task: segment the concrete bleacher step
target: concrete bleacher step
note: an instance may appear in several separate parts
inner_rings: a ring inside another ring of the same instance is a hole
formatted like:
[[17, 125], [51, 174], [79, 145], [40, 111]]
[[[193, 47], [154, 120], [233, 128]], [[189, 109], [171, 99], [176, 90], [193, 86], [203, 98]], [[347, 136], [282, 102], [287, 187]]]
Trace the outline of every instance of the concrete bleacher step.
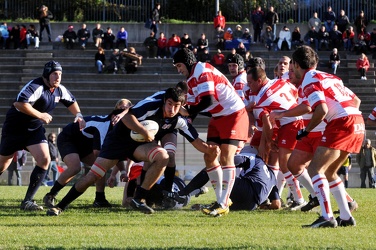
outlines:
[[[356, 84], [361, 84], [361, 86], [366, 85], [371, 85], [369, 86], [376, 84], [376, 80], [374, 79], [367, 78], [367, 80], [361, 80], [360, 77], [357, 79], [348, 79], [348, 83], [353, 86], [356, 86]], [[364, 87], [360, 88], [363, 89], [363, 88]]]

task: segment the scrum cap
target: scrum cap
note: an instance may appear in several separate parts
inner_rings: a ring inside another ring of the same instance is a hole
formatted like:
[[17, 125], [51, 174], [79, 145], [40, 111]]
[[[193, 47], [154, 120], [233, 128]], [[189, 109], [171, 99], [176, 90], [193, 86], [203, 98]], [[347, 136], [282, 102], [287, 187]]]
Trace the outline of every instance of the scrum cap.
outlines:
[[59, 62], [53, 61], [49, 61], [49, 62], [45, 64], [42, 76], [47, 79], [49, 79], [50, 74], [56, 71], [61, 71], [62, 73], [62, 67]]
[[190, 73], [193, 66], [197, 61], [195, 56], [192, 51], [186, 48], [185, 48], [178, 50], [173, 57], [173, 64], [182, 63], [186, 66]]
[[236, 63], [238, 66], [238, 71], [243, 71], [244, 69], [244, 60], [242, 56], [238, 54], [235, 54], [234, 56], [227, 61], [227, 63]]

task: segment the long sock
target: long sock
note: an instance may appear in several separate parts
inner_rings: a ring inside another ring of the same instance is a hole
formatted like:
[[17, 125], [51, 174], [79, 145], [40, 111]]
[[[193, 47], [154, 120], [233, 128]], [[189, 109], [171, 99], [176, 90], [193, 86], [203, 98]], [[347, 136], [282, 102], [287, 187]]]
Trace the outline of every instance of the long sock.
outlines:
[[307, 170], [305, 168], [302, 173], [298, 175], [295, 175], [295, 177], [307, 190], [310, 194], [312, 198], [316, 196], [313, 186], [312, 181], [309, 175]]
[[304, 202], [304, 199], [301, 192], [300, 187], [299, 181], [295, 178], [294, 177], [290, 171], [289, 171], [285, 173], [284, 172], [284, 176], [288, 186], [293, 196], [295, 201], [300, 203]]
[[216, 195], [216, 200], [219, 201], [221, 197], [222, 193], [222, 186], [223, 178], [223, 174], [221, 166], [216, 166], [209, 169], [207, 169], [207, 172], [214, 190]]
[[41, 184], [45, 177], [47, 171], [43, 169], [36, 165], [32, 172], [30, 177], [30, 181], [27, 192], [26, 193], [24, 201], [28, 201], [33, 199]]
[[329, 183], [330, 191], [333, 195], [336, 201], [340, 211], [340, 218], [344, 220], [346, 220], [350, 219], [351, 215], [347, 201], [345, 188], [340, 178], [337, 179]]
[[136, 188], [137, 188], [137, 181], [138, 180], [134, 179], [128, 182], [127, 193], [127, 197], [134, 197]]
[[325, 219], [329, 219], [333, 217], [333, 214], [330, 201], [330, 197], [329, 184], [324, 174], [318, 174], [313, 177], [312, 176], [312, 181], [315, 192], [320, 204], [322, 215]]
[[179, 195], [188, 195], [193, 192], [193, 191], [202, 187], [210, 180], [208, 174], [205, 170], [202, 170], [191, 180], [183, 190], [179, 191]]
[[223, 175], [222, 194], [220, 200], [218, 200], [218, 203], [225, 205], [223, 206], [228, 206], [228, 203], [231, 192], [232, 191], [235, 179], [235, 175], [236, 171], [235, 170], [235, 166], [226, 166], [222, 168]]
[[345, 188], [348, 188], [348, 180], [345, 180], [344, 184]]
[[171, 192], [172, 190], [173, 182], [175, 174], [176, 168], [176, 166], [172, 167], [166, 167], [164, 173], [164, 190]]
[[278, 175], [280, 170], [279, 166], [275, 166], [269, 165], [268, 166], [273, 172], [276, 178], [277, 178]]
[[56, 206], [62, 209], [63, 210], [72, 202], [84, 193], [76, 190], [75, 185], [73, 185], [69, 192], [66, 195]]
[[138, 186], [136, 190], [134, 198], [137, 199], [146, 199], [147, 196], [148, 198], [148, 190], [145, 189], [140, 186]]
[[56, 181], [51, 189], [49, 193], [50, 194], [54, 196], [56, 196], [59, 192], [59, 191], [65, 187], [65, 185], [61, 185], [58, 181]]
[[286, 182], [282, 172], [280, 171], [279, 170], [277, 176], [276, 174], [277, 183], [277, 187], [279, 192], [279, 196], [282, 197], [282, 194], [284, 186]]
[[96, 193], [95, 200], [98, 201], [105, 201], [106, 200], [105, 196], [105, 192], [100, 192], [96, 191]]
[[146, 170], [142, 169], [140, 177], [140, 186], [145, 178], [146, 172]]

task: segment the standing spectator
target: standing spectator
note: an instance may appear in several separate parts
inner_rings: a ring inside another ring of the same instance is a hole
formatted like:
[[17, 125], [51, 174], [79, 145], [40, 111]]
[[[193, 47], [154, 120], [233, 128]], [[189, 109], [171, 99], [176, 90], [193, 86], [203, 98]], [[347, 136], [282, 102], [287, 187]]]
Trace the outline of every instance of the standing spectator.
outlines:
[[47, 186], [47, 181], [50, 181], [49, 174], [50, 171], [52, 171], [53, 177], [53, 184], [55, 183], [59, 176], [58, 165], [59, 160], [58, 149], [56, 145], [56, 138], [57, 138], [55, 133], [50, 133], [48, 136], [48, 142], [49, 152], [51, 160], [48, 168], [46, 174], [45, 178], [43, 183]]
[[97, 23], [95, 28], [92, 31], [93, 42], [94, 42], [96, 47], [101, 47], [102, 41], [102, 40], [104, 37], [104, 32], [102, 28], [101, 29], [101, 24], [99, 23]]
[[7, 23], [6, 24], [5, 22], [0, 25], [0, 39], [1, 37], [0, 41], [2, 38], [2, 43], [0, 43], [1, 48], [4, 49], [6, 48], [7, 40], [9, 37], [9, 33]]
[[79, 43], [79, 44], [84, 51], [86, 48], [87, 43], [90, 37], [90, 31], [87, 29], [86, 24], [82, 24], [82, 28], [78, 30], [77, 35]]
[[338, 54], [338, 50], [337, 48], [333, 48], [333, 50], [331, 54], [330, 55], [329, 63], [331, 67], [333, 69], [333, 73], [335, 76], [338, 66], [339, 68], [340, 62], [340, 55]]
[[30, 24], [26, 35], [27, 43], [28, 47], [31, 43], [32, 42], [34, 42], [35, 46], [34, 48], [37, 49], [39, 49], [39, 38], [38, 31], [36, 31], [35, 26], [32, 24]]
[[313, 17], [309, 19], [308, 24], [309, 30], [312, 30], [312, 27], [315, 27], [315, 30], [317, 33], [320, 28], [322, 24], [321, 25], [321, 21], [318, 17], [318, 13], [316, 12], [314, 12], [313, 15]]
[[361, 80], [367, 80], [366, 76], [366, 72], [367, 72], [370, 66], [367, 56], [363, 53], [362, 53], [359, 58], [358, 58], [356, 63], [356, 67], [361, 76]]
[[337, 174], [340, 178], [342, 174], [343, 175], [343, 179], [342, 181], [344, 182], [345, 188], [348, 188], [348, 184], [349, 172], [352, 166], [351, 161], [352, 158], [350, 153], [348, 157], [342, 164], [342, 165], [337, 172]]
[[[123, 54], [125, 58], [125, 69], [127, 74], [133, 74], [137, 71], [138, 65], [139, 67], [142, 63], [142, 56], [137, 54], [136, 51], [137, 50], [133, 47], [130, 47], [128, 52], [124, 52]], [[153, 37], [154, 39], [156, 38], [154, 37]], [[152, 31], [151, 33], [153, 33]]]
[[375, 59], [376, 57], [376, 28], [373, 28], [373, 30], [371, 34], [370, 33], [370, 37], [369, 48], [372, 53], [372, 59]]
[[337, 27], [338, 25], [338, 29], [342, 34], [347, 28], [347, 27], [350, 23], [348, 16], [346, 15], [344, 10], [342, 9], [340, 12], [340, 14], [337, 19], [336, 21]]
[[265, 31], [262, 33], [261, 40], [265, 45], [266, 48], [270, 51], [272, 48], [273, 44], [275, 40], [275, 37], [273, 32], [271, 26], [267, 25], [269, 26], [266, 26]]
[[238, 39], [242, 38], [243, 34], [241, 25], [237, 24], [239, 25], [236, 25], [235, 31], [233, 33], [233, 37], [234, 39]]
[[95, 55], [95, 65], [99, 74], [101, 74], [103, 70], [105, 67], [106, 63], [106, 59], [104, 49], [100, 47], [98, 47], [98, 50], [96, 54]]
[[158, 58], [166, 58], [167, 56], [167, 50], [168, 46], [167, 41], [168, 43], [166, 36], [165, 38], [165, 34], [162, 32], [160, 32], [160, 37], [158, 39], [157, 43], [158, 47], [158, 51], [157, 54]]
[[200, 38], [198, 39], [197, 44], [198, 53], [200, 54], [200, 53], [204, 52], [205, 49], [208, 49], [209, 52], [209, 43], [207, 38], [206, 37], [205, 33], [202, 33]]
[[30, 211], [43, 210], [33, 199], [41, 184], [45, 177], [50, 162], [50, 158], [47, 141], [45, 135], [45, 129], [43, 124], [49, 124], [53, 118], [49, 113], [56, 107], [59, 102], [65, 105], [71, 113], [75, 116], [74, 121], [78, 123], [82, 130], [86, 125], [75, 98], [68, 89], [61, 85], [62, 67], [58, 62], [50, 61], [44, 65], [42, 76], [30, 81], [22, 88], [15, 101], [7, 113], [3, 127], [0, 148], [0, 174], [6, 170], [12, 160], [14, 152], [26, 148], [35, 159], [36, 165], [31, 173], [29, 186], [25, 196], [21, 204], [21, 209]]
[[160, 3], [156, 3], [154, 9], [153, 8], [151, 18], [152, 22], [150, 28], [154, 33], [155, 35], [158, 33], [159, 27], [160, 22], [161, 24], [160, 15], [160, 11], [161, 5]]
[[347, 51], [352, 51], [353, 49], [355, 33], [354, 34], [353, 27], [351, 26], [349, 26], [347, 30], [342, 34], [342, 38], [344, 46], [344, 50]]
[[103, 41], [103, 48], [106, 49], [110, 49], [112, 50], [114, 46], [112, 45], [114, 45], [115, 35], [114, 35], [112, 30], [111, 27], [107, 27], [107, 29], [105, 33], [104, 32]]
[[342, 32], [338, 30], [338, 26], [336, 25], [334, 25], [332, 30], [333, 31], [329, 32], [329, 37], [330, 43], [332, 47], [333, 48], [337, 48], [339, 49], [342, 45]]
[[216, 29], [215, 35], [216, 47], [217, 49], [224, 50], [225, 48], [225, 43], [224, 34], [225, 34], [224, 30], [220, 27], [218, 26]]
[[217, 53], [214, 55], [213, 55], [212, 59], [212, 63], [214, 67], [215, 67], [223, 73], [224, 71], [225, 57], [223, 53], [222, 53], [220, 49], [217, 49]]
[[291, 50], [291, 33], [288, 27], [286, 26], [284, 26], [279, 33], [278, 42], [278, 49], [280, 50], [284, 50], [284, 48], [287, 48], [287, 50]]
[[375, 188], [375, 181], [373, 180], [374, 170], [375, 166], [376, 168], [376, 150], [375, 148], [371, 146], [371, 140], [366, 138], [365, 143], [358, 154], [357, 153], [356, 159], [360, 167], [361, 188], [366, 188], [366, 179], [368, 174], [369, 189], [370, 188]]
[[329, 49], [329, 42], [330, 38], [329, 37], [329, 33], [326, 29], [326, 26], [322, 25], [318, 33], [319, 45], [319, 50], [322, 50], [323, 44], [328, 52]]
[[178, 34], [172, 34], [171, 38], [169, 39], [167, 45], [168, 43], [168, 48], [169, 48], [171, 59], [175, 53], [179, 50], [181, 42], [180, 39], [180, 37], [176, 35]]
[[274, 36], [276, 36], [276, 26], [279, 21], [279, 19], [278, 14], [274, 11], [274, 7], [272, 6], [270, 6], [269, 10], [266, 15], [265, 18], [265, 23], [272, 28], [272, 33], [273, 31]]
[[69, 25], [68, 28], [69, 29], [65, 31], [63, 35], [64, 42], [66, 46], [67, 49], [73, 49], [74, 45], [75, 41], [76, 43], [77, 36], [76, 32], [72, 29], [74, 28], [73, 25]]
[[109, 60], [110, 64], [107, 68], [108, 70], [114, 74], [117, 74], [119, 69], [121, 69], [121, 66], [123, 62], [123, 57], [119, 51], [119, 49], [114, 49], [113, 53], [111, 55]]
[[294, 29], [294, 30], [291, 34], [291, 42], [292, 46], [294, 49], [299, 46], [303, 45], [303, 41], [301, 35], [300, 29], [297, 25]]
[[215, 18], [214, 19], [214, 27], [216, 30], [219, 26], [220, 28], [220, 29], [224, 30], [226, 23], [225, 17], [222, 15], [222, 11], [220, 10], [219, 10]]
[[25, 25], [23, 23], [20, 28], [20, 48], [27, 49], [28, 46], [27, 41], [27, 29]]
[[331, 6], [328, 6], [327, 10], [328, 11], [324, 12], [324, 25], [326, 29], [327, 32], [329, 32], [333, 29], [334, 23], [335, 25], [336, 15], [334, 11], [333, 11]]
[[51, 31], [50, 20], [53, 19], [53, 15], [51, 11], [49, 11], [47, 6], [43, 5], [39, 8], [39, 14], [40, 36], [40, 40], [42, 43], [43, 37], [43, 32], [45, 28], [48, 36], [49, 43], [50, 41], [51, 43]]
[[124, 27], [121, 27], [117, 34], [116, 47], [118, 50], [120, 44], [124, 45], [124, 48], [127, 48], [127, 42], [128, 34]]
[[359, 34], [360, 33], [362, 28], [366, 28], [368, 24], [368, 19], [365, 17], [363, 9], [361, 12], [360, 10], [360, 13], [356, 18], [354, 22], [354, 26], [355, 24], [357, 34]]
[[158, 45], [158, 41], [153, 31], [151, 31], [149, 37], [146, 38], [143, 43], [147, 50], [147, 58], [156, 58], [157, 56]]
[[27, 159], [27, 152], [24, 150], [19, 150], [13, 154], [13, 158], [8, 168], [8, 185], [10, 186], [12, 185], [13, 173], [15, 173], [17, 180], [17, 186], [22, 186], [22, 180], [21, 171], [23, 166], [25, 166]]
[[192, 43], [191, 39], [187, 33], [184, 33], [183, 37], [181, 37], [181, 48], [187, 48], [191, 50], [193, 49]]
[[254, 41], [254, 43], [259, 42], [261, 42], [260, 37], [261, 39], [261, 32], [263, 28], [264, 18], [264, 13], [261, 9], [261, 6], [259, 6], [252, 12], [251, 17], [251, 21], [253, 26], [254, 32], [254, 37], [253, 35]]

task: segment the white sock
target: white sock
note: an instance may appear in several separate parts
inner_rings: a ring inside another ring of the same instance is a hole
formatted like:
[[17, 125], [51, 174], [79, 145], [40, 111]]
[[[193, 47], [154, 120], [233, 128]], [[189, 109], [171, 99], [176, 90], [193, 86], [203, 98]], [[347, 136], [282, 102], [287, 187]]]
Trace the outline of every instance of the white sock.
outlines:
[[346, 193], [344, 185], [341, 179], [339, 178], [329, 183], [330, 191], [333, 195], [336, 201], [340, 211], [340, 218], [344, 220], [346, 220], [350, 219], [351, 215], [348, 204], [346, 196]]
[[301, 192], [300, 187], [299, 181], [295, 178], [294, 177], [290, 171], [287, 172], [283, 174], [287, 184], [296, 202], [300, 203], [304, 202], [304, 199]]
[[312, 181], [315, 192], [320, 204], [322, 215], [325, 219], [329, 219], [333, 218], [333, 214], [330, 201], [330, 197], [329, 184], [324, 174], [318, 174], [313, 177], [312, 176]]
[[235, 166], [224, 166], [226, 167], [222, 167], [223, 176], [222, 193], [221, 197], [218, 201], [218, 203], [227, 207], [228, 205], [228, 201], [234, 184], [235, 178]]
[[313, 186], [312, 181], [309, 175], [307, 170], [305, 168], [302, 173], [299, 175], [294, 177], [308, 190], [312, 198], [317, 196], [316, 195]]
[[215, 192], [217, 201], [220, 200], [222, 194], [222, 190], [223, 174], [221, 166], [216, 166], [209, 169], [207, 169], [207, 172], [211, 183]]
[[279, 192], [279, 196], [282, 197], [282, 194], [284, 186], [286, 182], [282, 172], [280, 170], [276, 176], [277, 182], [277, 187]]

